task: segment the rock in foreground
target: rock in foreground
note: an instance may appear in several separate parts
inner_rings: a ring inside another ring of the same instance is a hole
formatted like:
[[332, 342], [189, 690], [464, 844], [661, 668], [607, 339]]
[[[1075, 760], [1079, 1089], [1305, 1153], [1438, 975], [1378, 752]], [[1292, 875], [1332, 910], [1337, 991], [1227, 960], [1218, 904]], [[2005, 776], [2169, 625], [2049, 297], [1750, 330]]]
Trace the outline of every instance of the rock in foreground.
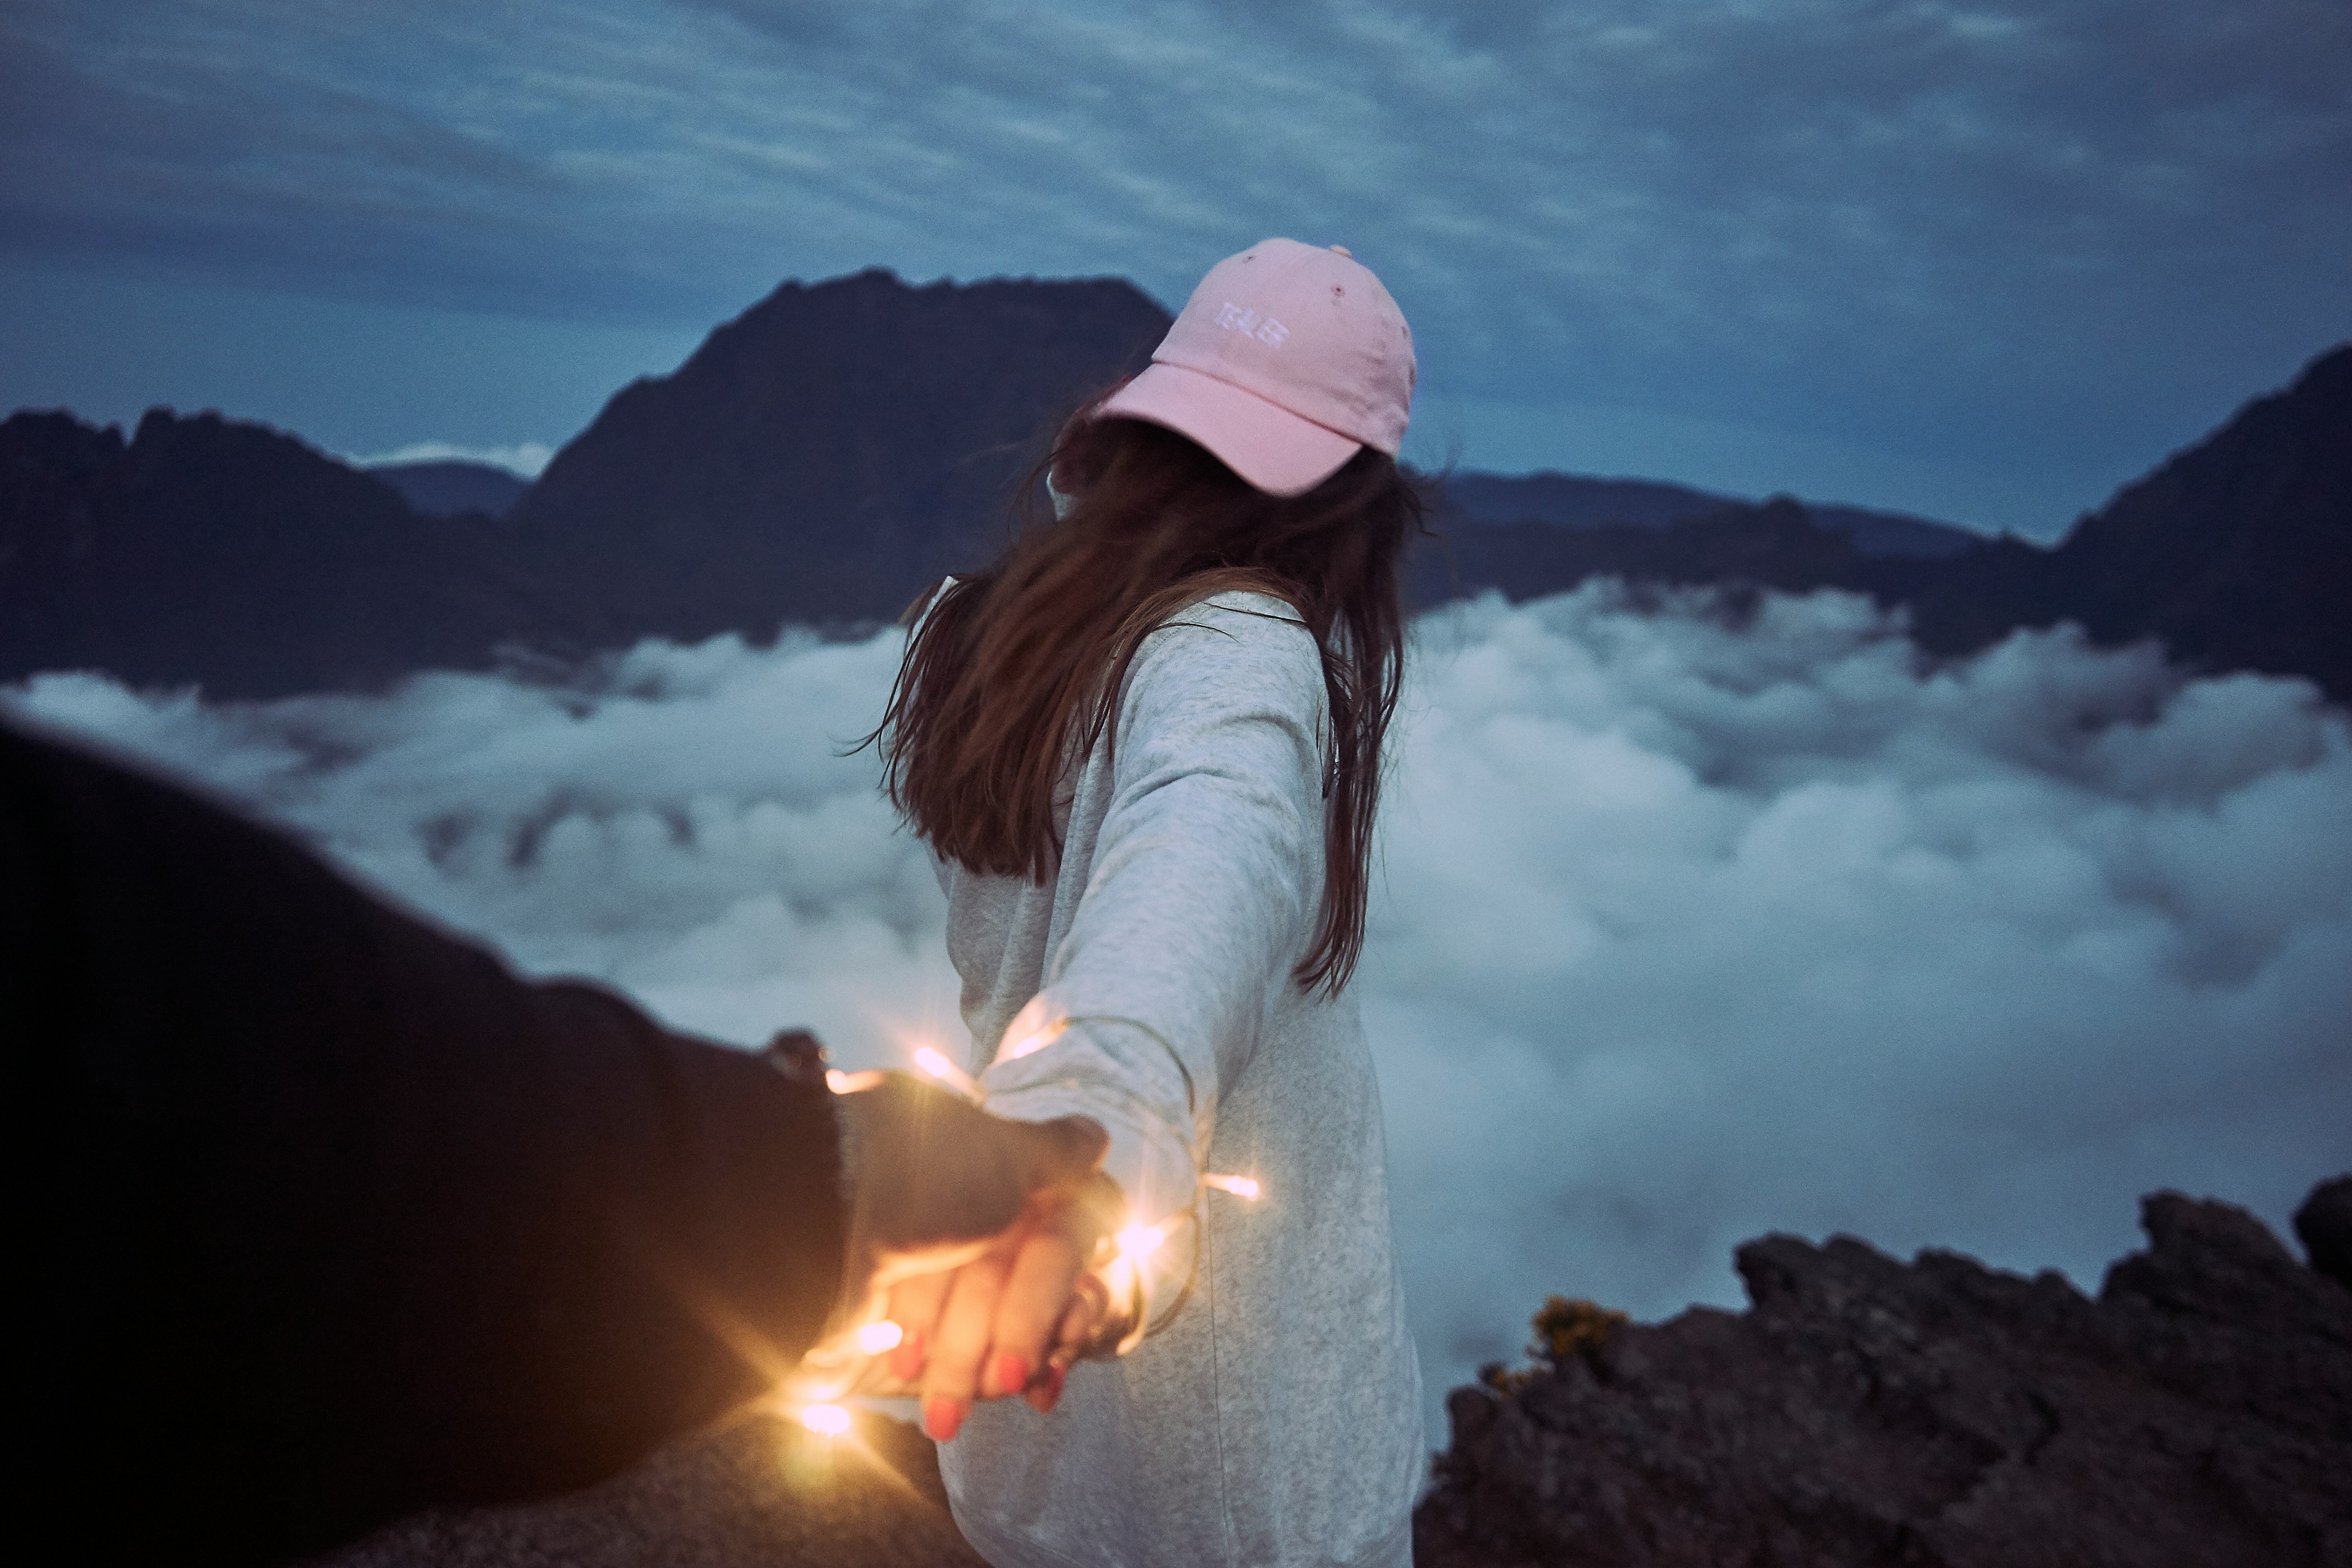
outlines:
[[2063, 1565], [2352, 1563], [2352, 1288], [2299, 1263], [2259, 1221], [2235, 1206], [2161, 1193], [2142, 1203], [2150, 1248], [2114, 1266], [2095, 1302], [2052, 1273], [2029, 1280], [1935, 1251], [1906, 1266], [1847, 1237], [1820, 1247], [1777, 1236], [1741, 1247], [1737, 1261], [1753, 1304], [1744, 1314], [1697, 1308], [1663, 1325], [1625, 1328], [1543, 1358], [1549, 1364], [1450, 1396], [1453, 1441], [1415, 1521], [1419, 1568], [1519, 1564], [1776, 1564]]

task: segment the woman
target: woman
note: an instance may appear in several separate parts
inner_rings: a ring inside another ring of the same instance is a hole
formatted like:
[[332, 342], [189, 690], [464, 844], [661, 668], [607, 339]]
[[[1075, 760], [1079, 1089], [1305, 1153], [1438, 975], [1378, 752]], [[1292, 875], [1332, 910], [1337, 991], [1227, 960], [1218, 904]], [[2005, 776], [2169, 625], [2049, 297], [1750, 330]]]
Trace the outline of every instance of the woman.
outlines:
[[[949, 942], [989, 1110], [1021, 1121], [1087, 1116], [1108, 1132], [1129, 1249], [1065, 1310], [1085, 1260], [1052, 1225], [939, 1282], [901, 1288], [889, 1310], [907, 1335], [893, 1370], [919, 1384], [961, 1530], [994, 1564], [1408, 1563], [1410, 1504], [1423, 1466], [1418, 1375], [1391, 1252], [1377, 1089], [1349, 980], [1360, 955], [1382, 738], [1398, 694], [1402, 640], [1396, 561], [1420, 507], [1395, 462], [1415, 377], [1410, 331], [1380, 281], [1344, 251], [1268, 239], [1211, 270], [1142, 374], [1071, 420], [1048, 462], [1055, 518], [1034, 520], [993, 567], [943, 588], [914, 631], [880, 735], [891, 796], [934, 849], [950, 902]], [[1263, 1184], [1255, 1203], [1205, 1184], [1235, 1174]], [[1129, 1353], [1069, 1364], [1087, 1336]]]

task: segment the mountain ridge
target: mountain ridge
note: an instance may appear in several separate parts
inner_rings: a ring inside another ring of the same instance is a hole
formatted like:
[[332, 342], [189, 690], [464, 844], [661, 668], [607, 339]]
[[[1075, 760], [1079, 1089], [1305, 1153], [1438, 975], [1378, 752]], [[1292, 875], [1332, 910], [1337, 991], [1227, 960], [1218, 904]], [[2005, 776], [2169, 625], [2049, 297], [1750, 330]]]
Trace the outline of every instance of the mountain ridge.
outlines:
[[[811, 285], [790, 281], [713, 332], [674, 374], [632, 382], [556, 457], [508, 515], [520, 545], [559, 560], [582, 548], [629, 562], [636, 584], [606, 615], [612, 635], [696, 637], [727, 630], [772, 631], [780, 621], [886, 619], [936, 577], [992, 554], [1003, 501], [1055, 416], [1144, 363], [1170, 321], [1158, 304], [1123, 279], [908, 285], [882, 268]], [[908, 431], [929, 449], [910, 461]]]
[[484, 519], [420, 517], [393, 488], [280, 432], [205, 413], [183, 418], [159, 408], [147, 412], [127, 441], [118, 427], [92, 428], [62, 413], [18, 413], [0, 424], [0, 679], [59, 668], [100, 668], [135, 684], [201, 684], [221, 695], [267, 695], [381, 684], [424, 667], [478, 664], [522, 626], [556, 642], [568, 621], [563, 607], [541, 599], [527, 565]]
[[396, 489], [412, 510], [425, 516], [450, 517], [465, 511], [476, 511], [493, 518], [501, 516], [530, 488], [531, 480], [509, 469], [492, 464], [463, 458], [360, 464], [361, 470]]
[[[1452, 473], [1443, 479], [1445, 513], [1451, 519], [1491, 527], [1536, 521], [1577, 529], [1622, 524], [1662, 529], [1734, 507], [1763, 504], [1669, 481], [1544, 471], [1509, 477], [1475, 471]], [[1818, 526], [1850, 536], [1861, 553], [1939, 559], [1960, 553], [1990, 537], [1974, 531], [1901, 512], [1835, 503], [1800, 501]]]
[[1457, 522], [1440, 558], [1414, 563], [1414, 586], [1424, 600], [1493, 588], [1516, 600], [1567, 590], [1596, 576], [1642, 583], [1802, 592], [1828, 586], [1863, 593], [1907, 615], [1914, 640], [1932, 656], [1964, 657], [2018, 629], [2074, 621], [2101, 645], [2158, 637], [2184, 667], [2207, 672], [2238, 669], [2308, 677], [2338, 703], [2352, 700], [2352, 345], [2337, 345], [2313, 358], [2287, 387], [2250, 399], [2213, 431], [2123, 487], [2050, 548], [2004, 535], [1938, 558], [1868, 553], [1790, 498], [1734, 505], [1664, 524], [1613, 523], [1579, 529]]
[[[257, 697], [380, 684], [429, 666], [480, 666], [515, 644], [563, 659], [656, 636], [687, 640], [729, 631], [764, 640], [788, 621], [847, 628], [887, 620], [938, 575], [983, 562], [1003, 539], [1004, 502], [1068, 408], [1141, 364], [1169, 321], [1160, 306], [1121, 279], [912, 284], [877, 268], [813, 284], [791, 280], [714, 331], [676, 372], [624, 386], [501, 514], [424, 492], [418, 475], [361, 473], [268, 426], [152, 409], [128, 441], [58, 412], [21, 411], [0, 424], [0, 680], [56, 668], [100, 668], [133, 683], [198, 684], [217, 697]], [[2014, 629], [2074, 618], [2102, 643], [2158, 636], [2190, 668], [2307, 675], [2339, 702], [2352, 695], [2352, 347], [2337, 347], [2079, 521], [2054, 549], [1867, 509], [1732, 500], [1665, 481], [1459, 474], [1430, 481], [1439, 539], [1422, 542], [1404, 572], [1416, 608], [1489, 588], [1520, 599], [1564, 590], [1595, 575], [1751, 591], [1844, 587], [1906, 611], [1918, 645], [1936, 657], [1970, 653]]]

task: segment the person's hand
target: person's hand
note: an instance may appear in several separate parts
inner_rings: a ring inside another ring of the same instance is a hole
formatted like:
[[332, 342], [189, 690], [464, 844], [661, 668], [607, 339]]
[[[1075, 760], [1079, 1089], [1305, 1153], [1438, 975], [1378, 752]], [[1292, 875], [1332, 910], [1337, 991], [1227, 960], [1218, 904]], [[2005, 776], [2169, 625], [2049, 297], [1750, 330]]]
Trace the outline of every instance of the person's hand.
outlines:
[[1100, 1285], [1083, 1272], [1119, 1206], [1118, 1188], [1097, 1170], [1108, 1140], [1097, 1125], [1080, 1117], [1034, 1124], [994, 1117], [939, 1089], [901, 1073], [857, 1074], [839, 1100], [850, 1203], [849, 1291], [853, 1321], [869, 1317], [877, 1294], [904, 1336], [886, 1364], [896, 1383], [924, 1396], [926, 1427], [937, 1438], [951, 1436], [975, 1399], [1025, 1393], [1041, 1410], [1052, 1407], [1067, 1365], [1100, 1325], [1105, 1303]]
[[975, 1400], [1022, 1394], [1040, 1412], [1049, 1412], [1058, 1400], [1068, 1368], [1097, 1337], [1111, 1307], [1104, 1289], [1088, 1267], [1121, 1202], [1117, 1184], [1097, 1173], [1077, 1191], [1041, 1194], [1018, 1221], [979, 1255], [950, 1270], [926, 1272], [901, 1279], [889, 1289], [886, 1316], [901, 1328], [903, 1338], [888, 1358], [891, 1375], [921, 1395], [924, 1430], [937, 1441], [952, 1439]]

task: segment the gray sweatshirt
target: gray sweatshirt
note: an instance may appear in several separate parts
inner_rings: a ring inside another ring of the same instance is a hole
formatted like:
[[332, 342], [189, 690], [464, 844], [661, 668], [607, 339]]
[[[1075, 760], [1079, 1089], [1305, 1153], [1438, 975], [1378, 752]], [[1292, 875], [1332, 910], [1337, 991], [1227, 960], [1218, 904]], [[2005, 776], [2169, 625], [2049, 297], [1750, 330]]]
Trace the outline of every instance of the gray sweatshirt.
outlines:
[[[1326, 698], [1316, 644], [1288, 605], [1234, 593], [1197, 605], [1147, 637], [1132, 666], [1110, 731], [1066, 778], [1055, 804], [1065, 852], [1050, 886], [939, 865], [950, 904], [949, 943], [990, 1110], [1028, 1121], [1084, 1113], [1111, 1132], [1109, 1164], [1140, 1224], [1156, 1224], [1167, 1238], [1143, 1263], [1155, 1331], [1124, 1360], [1075, 1367], [1056, 1411], [1042, 1416], [1014, 1400], [982, 1404], [940, 1455], [959, 1527], [996, 1568], [1166, 1564], [1408, 1564], [1410, 1508], [1424, 1461], [1417, 1366], [1392, 1251], [1377, 1086], [1354, 999], [1305, 994], [1289, 975], [1313, 938], [1323, 883]], [[1255, 1204], [1199, 1184], [1205, 1173], [1254, 1177], [1264, 1194]]]

